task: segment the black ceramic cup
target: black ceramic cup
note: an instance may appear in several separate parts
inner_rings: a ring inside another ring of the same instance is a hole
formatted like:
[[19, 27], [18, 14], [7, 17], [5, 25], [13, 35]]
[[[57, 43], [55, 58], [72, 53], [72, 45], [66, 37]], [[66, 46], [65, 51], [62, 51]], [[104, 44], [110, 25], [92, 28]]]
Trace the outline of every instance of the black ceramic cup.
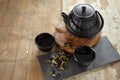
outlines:
[[94, 60], [96, 56], [94, 50], [91, 48], [87, 46], [83, 46], [81, 47], [77, 47], [79, 48], [75, 49], [73, 56], [74, 56], [74, 59], [80, 66], [85, 67], [89, 66], [93, 61]]
[[44, 52], [48, 52], [49, 51], [53, 48], [55, 41], [55, 39], [51, 34], [47, 33], [42, 33], [38, 35], [37, 35], [35, 39], [35, 43], [38, 48], [39, 49]]

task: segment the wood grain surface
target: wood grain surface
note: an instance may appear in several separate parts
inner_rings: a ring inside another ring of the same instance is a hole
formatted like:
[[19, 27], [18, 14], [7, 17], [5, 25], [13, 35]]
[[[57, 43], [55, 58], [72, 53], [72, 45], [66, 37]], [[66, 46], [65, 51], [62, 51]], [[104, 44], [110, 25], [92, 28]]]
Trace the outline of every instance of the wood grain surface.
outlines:
[[61, 6], [61, 1], [55, 0], [0, 0], [0, 80], [44, 80], [44, 78], [41, 70], [38, 63], [37, 58], [38, 55], [42, 54], [36, 47], [34, 43], [34, 39], [36, 35], [43, 32], [47, 32], [52, 33], [54, 30], [54, 25], [58, 23], [60, 18]]
[[[120, 0], [0, 0], [0, 80], [44, 80], [44, 76], [40, 67], [37, 60], [37, 56], [43, 54], [43, 53], [39, 51], [36, 47], [34, 43], [34, 39], [36, 35], [40, 33], [45, 32], [53, 33], [54, 31], [55, 26], [59, 21], [61, 18], [61, 11], [65, 11], [67, 14], [72, 9], [74, 5], [84, 3], [88, 3], [90, 4], [103, 15], [105, 22], [104, 28], [103, 31], [103, 35], [107, 35], [110, 40], [118, 52], [120, 53], [120, 35], [119, 37], [120, 31], [120, 27], [119, 29], [120, 23], [120, 10], [119, 3], [120, 5]], [[117, 63], [109, 64], [109, 65], [98, 68], [91, 71], [76, 75], [66, 79], [64, 80], [120, 80], [120, 62], [115, 62]]]

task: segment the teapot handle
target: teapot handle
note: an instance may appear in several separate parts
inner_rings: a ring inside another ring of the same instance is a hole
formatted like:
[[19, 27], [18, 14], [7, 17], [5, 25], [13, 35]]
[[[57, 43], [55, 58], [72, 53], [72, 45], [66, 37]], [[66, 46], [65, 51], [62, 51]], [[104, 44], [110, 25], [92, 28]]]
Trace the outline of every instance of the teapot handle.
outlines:
[[101, 29], [103, 27], [104, 23], [104, 21], [102, 16], [97, 10], [96, 13], [100, 16], [102, 24], [101, 22]]

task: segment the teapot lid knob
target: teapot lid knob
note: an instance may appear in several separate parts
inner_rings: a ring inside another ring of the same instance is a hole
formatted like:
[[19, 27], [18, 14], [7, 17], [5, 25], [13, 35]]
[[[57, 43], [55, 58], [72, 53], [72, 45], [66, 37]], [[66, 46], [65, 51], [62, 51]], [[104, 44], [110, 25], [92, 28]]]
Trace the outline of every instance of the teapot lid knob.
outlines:
[[85, 6], [82, 6], [82, 12], [85, 12], [86, 8]]

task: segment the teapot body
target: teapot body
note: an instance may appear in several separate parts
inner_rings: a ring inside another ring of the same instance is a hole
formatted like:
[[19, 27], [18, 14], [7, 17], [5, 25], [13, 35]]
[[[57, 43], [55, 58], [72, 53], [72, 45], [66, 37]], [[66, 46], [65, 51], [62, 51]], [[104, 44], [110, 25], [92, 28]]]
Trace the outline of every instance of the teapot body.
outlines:
[[[64, 21], [65, 22], [67, 31], [74, 35], [78, 37], [89, 38], [87, 37], [92, 37], [94, 36], [102, 30], [104, 23], [104, 22], [103, 18], [99, 12], [94, 10], [93, 7], [92, 7], [89, 5], [86, 6], [88, 6], [91, 8], [91, 12], [87, 13], [87, 10], [85, 14], [85, 12], [86, 7], [84, 7], [87, 5], [77, 5], [77, 6], [75, 6], [71, 12], [70, 12], [68, 16], [63, 12], [62, 14]], [[81, 6], [82, 10], [78, 8], [80, 7], [79, 6]], [[80, 12], [80, 11], [84, 11], [84, 12]], [[75, 10], [76, 8], [77, 7], [77, 10]]]

